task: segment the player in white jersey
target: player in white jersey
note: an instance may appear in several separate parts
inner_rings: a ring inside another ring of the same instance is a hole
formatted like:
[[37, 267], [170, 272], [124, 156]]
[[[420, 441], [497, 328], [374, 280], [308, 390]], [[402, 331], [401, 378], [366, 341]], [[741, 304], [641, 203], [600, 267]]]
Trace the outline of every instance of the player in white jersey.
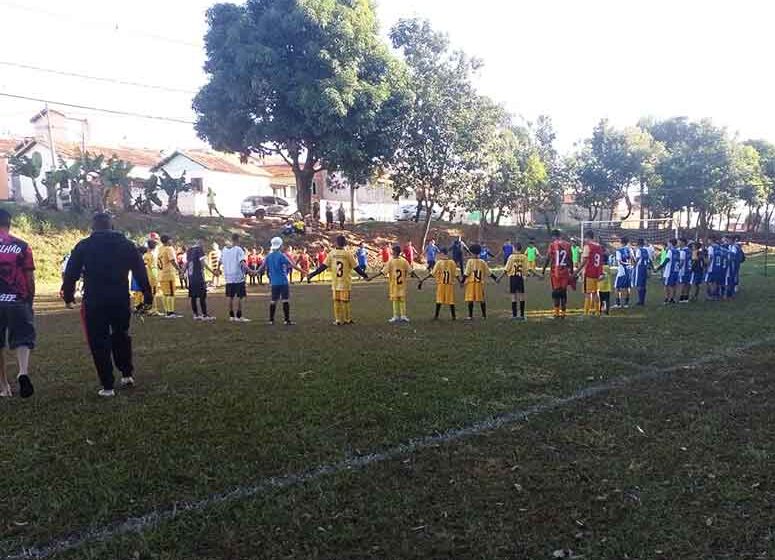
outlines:
[[622, 237], [620, 241], [620, 247], [615, 251], [613, 264], [617, 269], [615, 281], [616, 297], [616, 302], [613, 308], [616, 309], [621, 307], [625, 308], [629, 308], [630, 302], [632, 282], [634, 258], [634, 252], [630, 246], [628, 237]]

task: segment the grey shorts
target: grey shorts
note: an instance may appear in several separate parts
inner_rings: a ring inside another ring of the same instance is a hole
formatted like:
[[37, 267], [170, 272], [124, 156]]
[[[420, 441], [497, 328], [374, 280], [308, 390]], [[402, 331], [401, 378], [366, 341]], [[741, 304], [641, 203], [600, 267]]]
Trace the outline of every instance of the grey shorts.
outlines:
[[21, 347], [27, 347], [31, 349], [35, 348], [36, 338], [36, 333], [32, 308], [31, 306], [25, 303], [15, 303], [11, 304], [0, 305], [0, 349], [5, 348], [6, 344], [11, 350]]

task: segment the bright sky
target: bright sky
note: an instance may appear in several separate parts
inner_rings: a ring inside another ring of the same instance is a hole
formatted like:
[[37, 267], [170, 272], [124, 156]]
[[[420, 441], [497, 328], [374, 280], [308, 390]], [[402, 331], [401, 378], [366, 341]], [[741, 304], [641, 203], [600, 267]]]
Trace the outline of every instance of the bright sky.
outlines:
[[[380, 0], [379, 11], [384, 32], [399, 18], [418, 15], [430, 19], [435, 27], [448, 33], [454, 45], [484, 60], [485, 66], [479, 78], [480, 90], [529, 120], [544, 112], [554, 119], [562, 149], [588, 134], [599, 119], [606, 116], [616, 125], [634, 124], [642, 115], [708, 117], [745, 137], [763, 137], [775, 141], [775, 113], [772, 109], [775, 82], [771, 59], [775, 40], [770, 27], [775, 18], [775, 3], [768, 0], [477, 0]], [[193, 91], [204, 82], [201, 42], [205, 30], [204, 13], [211, 0], [59, 0], [0, 0], [0, 62], [10, 62]], [[191, 94], [141, 89], [0, 66], [0, 92], [93, 106], [192, 120]], [[197, 143], [192, 127], [63, 108], [64, 113], [89, 117], [95, 142], [166, 148], [191, 146]], [[31, 135], [28, 120], [43, 104], [0, 97], [0, 135]]]

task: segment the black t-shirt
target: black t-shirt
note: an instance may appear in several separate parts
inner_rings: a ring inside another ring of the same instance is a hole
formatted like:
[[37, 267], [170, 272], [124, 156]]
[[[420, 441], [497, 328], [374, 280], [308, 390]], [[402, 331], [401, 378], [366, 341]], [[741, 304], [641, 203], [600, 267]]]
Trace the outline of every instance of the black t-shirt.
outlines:
[[204, 251], [200, 246], [194, 246], [187, 251], [187, 273], [190, 285], [199, 285], [205, 283], [204, 270], [202, 259], [206, 257]]

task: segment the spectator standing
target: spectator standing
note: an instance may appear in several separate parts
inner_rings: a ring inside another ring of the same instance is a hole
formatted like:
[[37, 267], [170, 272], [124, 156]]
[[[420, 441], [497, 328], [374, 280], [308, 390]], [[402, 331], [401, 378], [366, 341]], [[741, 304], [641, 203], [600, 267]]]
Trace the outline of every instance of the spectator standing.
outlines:
[[502, 247], [503, 262], [505, 266], [508, 261], [509, 257], [513, 254], [515, 249], [511, 239], [507, 239], [507, 240]]
[[223, 217], [216, 205], [216, 194], [214, 190], [210, 187], [208, 187], [207, 196], [207, 203], [210, 217], [212, 217], [215, 212], [219, 217]]
[[389, 262], [391, 258], [391, 248], [389, 243], [384, 243], [380, 251], [380, 256], [383, 266]]
[[[316, 255], [317, 268], [324, 265], [327, 259], [328, 255], [323, 246], [320, 246]], [[318, 276], [322, 281], [323, 279], [323, 275]]]
[[343, 203], [340, 203], [340, 205], [337, 212], [337, 216], [341, 230], [343, 230], [345, 225], [346, 219], [346, 212]]
[[412, 268], [416, 259], [416, 250], [411, 240], [410, 239], [404, 247], [403, 252], [403, 256]]
[[[247, 323], [251, 321], [243, 316], [243, 303], [246, 296], [246, 274], [247, 270], [246, 255], [244, 249], [239, 245], [239, 234], [233, 234], [231, 240], [231, 245], [223, 249], [221, 258], [225, 283], [225, 294], [228, 301], [229, 309], [229, 321], [234, 322]], [[234, 305], [235, 298], [237, 301], [237, 307], [235, 312]]]
[[457, 236], [453, 242], [450, 251], [453, 260], [459, 267], [461, 272], [461, 276], [464, 275], [465, 268], [464, 251], [468, 251], [468, 248], [461, 236]]
[[314, 223], [318, 228], [320, 221], [320, 203], [318, 200], [314, 200], [312, 204], [312, 216]]
[[135, 385], [131, 338], [129, 334], [131, 317], [128, 276], [130, 271], [144, 294], [144, 304], [150, 307], [153, 297], [144, 264], [134, 245], [120, 233], [112, 230], [112, 220], [108, 214], [100, 213], [93, 218], [92, 235], [77, 244], [73, 251], [65, 273], [62, 291], [66, 303], [74, 303], [75, 284], [83, 274], [84, 290], [82, 310], [85, 332], [102, 387], [98, 395], [102, 397], [114, 397], [114, 365], [122, 373], [121, 387], [130, 387]]
[[360, 243], [356, 252], [356, 256], [358, 267], [365, 271], [368, 267], [368, 250], [367, 250], [364, 242], [360, 242]]
[[334, 217], [333, 208], [330, 202], [327, 202], [325, 208], [326, 231], [333, 229]]
[[[35, 346], [36, 340], [33, 311], [33, 304], [35, 296], [35, 265], [32, 251], [26, 242], [10, 235], [12, 216], [7, 210], [0, 209], [0, 397], [12, 397], [12, 389], [6, 377], [4, 349], [7, 343], [9, 349], [16, 352], [19, 369], [17, 379], [21, 398], [29, 398], [34, 394], [34, 388], [28, 373], [30, 355]], [[73, 294], [76, 289], [73, 281]], [[136, 253], [133, 245], [131, 250]]]
[[249, 279], [250, 285], [256, 285], [258, 269], [261, 263], [259, 261], [259, 256], [255, 247], [253, 247], [247, 257], [247, 263], [249, 271]]
[[211, 251], [208, 254], [208, 263], [212, 276], [212, 285], [216, 288], [220, 286], [221, 266], [221, 256], [222, 254], [218, 243], [213, 242]]
[[426, 248], [425, 253], [426, 261], [428, 272], [432, 272], [435, 266], [439, 250], [434, 239], [431, 239]]
[[205, 251], [206, 243], [204, 239], [200, 239], [198, 243], [192, 247], [187, 252], [187, 257], [186, 272], [188, 279], [188, 291], [194, 320], [208, 322], [215, 321], [215, 317], [209, 316], [207, 305], [207, 287], [204, 273], [206, 269], [212, 272], [207, 264], [207, 257]]

